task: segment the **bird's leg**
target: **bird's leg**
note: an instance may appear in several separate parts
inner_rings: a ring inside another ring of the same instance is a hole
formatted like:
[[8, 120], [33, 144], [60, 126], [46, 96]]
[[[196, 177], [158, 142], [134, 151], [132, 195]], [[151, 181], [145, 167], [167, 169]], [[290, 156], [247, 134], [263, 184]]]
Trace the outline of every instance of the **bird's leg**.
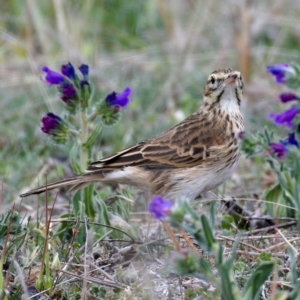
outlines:
[[165, 221], [161, 220], [161, 222], [163, 226], [167, 232], [174, 244], [176, 251], [179, 251], [181, 249], [178, 241], [173, 231], [170, 227]]
[[198, 250], [190, 239], [187, 233], [182, 229], [178, 229], [179, 232], [182, 236], [186, 242], [187, 244], [193, 251], [196, 255], [198, 257], [200, 257], [200, 255], [198, 251]]

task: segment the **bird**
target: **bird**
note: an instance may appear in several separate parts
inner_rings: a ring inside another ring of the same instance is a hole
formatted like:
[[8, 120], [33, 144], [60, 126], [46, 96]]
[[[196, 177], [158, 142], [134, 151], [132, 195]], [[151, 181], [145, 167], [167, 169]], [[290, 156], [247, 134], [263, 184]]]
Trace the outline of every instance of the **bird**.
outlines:
[[176, 125], [153, 137], [102, 159], [90, 163], [85, 173], [51, 183], [29, 191], [19, 196], [23, 198], [33, 194], [37, 194], [67, 185], [72, 185], [68, 192], [71, 192], [95, 182], [116, 183], [135, 186], [145, 191], [151, 195], [161, 195], [168, 199], [175, 201], [180, 197], [184, 197], [193, 200], [202, 193], [212, 190], [220, 185], [231, 176], [238, 164], [241, 154], [239, 150], [239, 133], [244, 131], [244, 122], [240, 107], [243, 96], [243, 80], [240, 72], [231, 68], [214, 70], [208, 77], [203, 94], [203, 101], [198, 110]]

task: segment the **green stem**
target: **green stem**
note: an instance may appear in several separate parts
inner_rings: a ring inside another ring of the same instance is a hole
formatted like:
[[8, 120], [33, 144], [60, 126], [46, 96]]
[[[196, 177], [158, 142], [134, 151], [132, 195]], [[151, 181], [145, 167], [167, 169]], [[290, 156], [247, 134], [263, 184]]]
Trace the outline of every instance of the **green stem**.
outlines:
[[81, 168], [83, 172], [86, 170], [87, 166], [87, 149], [83, 145], [87, 140], [87, 121], [86, 112], [84, 108], [81, 113], [82, 128], [81, 137]]

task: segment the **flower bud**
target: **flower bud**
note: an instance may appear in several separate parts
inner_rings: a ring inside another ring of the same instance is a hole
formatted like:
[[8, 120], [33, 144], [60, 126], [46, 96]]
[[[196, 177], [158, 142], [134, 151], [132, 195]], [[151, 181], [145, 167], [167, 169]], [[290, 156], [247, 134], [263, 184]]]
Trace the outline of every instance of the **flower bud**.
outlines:
[[282, 103], [285, 103], [291, 101], [300, 99], [298, 97], [298, 96], [293, 93], [283, 93], [280, 95], [280, 99]]
[[51, 136], [56, 142], [60, 143], [64, 143], [67, 139], [67, 133], [69, 129], [61, 118], [53, 113], [50, 112], [44, 117], [41, 120], [43, 124], [41, 128], [42, 131], [47, 134], [51, 135]]
[[89, 66], [85, 64], [83, 64], [78, 68], [86, 80], [87, 80], [89, 72]]
[[62, 74], [69, 78], [73, 80], [77, 79], [76, 78], [75, 70], [72, 64], [69, 62], [70, 63], [61, 66], [61, 70]]
[[284, 158], [285, 154], [289, 153], [288, 152], [288, 149], [283, 145], [280, 143], [270, 142], [269, 145], [272, 149], [273, 153], [274, 154], [280, 159]]

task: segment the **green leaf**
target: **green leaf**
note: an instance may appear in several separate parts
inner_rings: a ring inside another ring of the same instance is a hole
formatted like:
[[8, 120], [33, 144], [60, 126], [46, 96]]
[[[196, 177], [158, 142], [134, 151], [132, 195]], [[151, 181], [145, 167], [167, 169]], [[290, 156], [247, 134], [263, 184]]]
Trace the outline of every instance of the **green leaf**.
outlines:
[[279, 183], [264, 192], [264, 196], [265, 200], [267, 200], [264, 205], [266, 206], [268, 214], [269, 213], [273, 218], [274, 216], [281, 217], [287, 217], [288, 215], [288, 208], [284, 206], [277, 204], [281, 204], [286, 205], [286, 197], [284, 197], [283, 189], [282, 188], [280, 184]]
[[81, 169], [78, 163], [77, 162], [78, 158], [77, 153], [78, 155], [78, 146], [75, 142], [73, 146], [71, 149], [70, 154], [71, 164], [73, 169], [76, 174], [81, 174]]
[[175, 260], [175, 264], [174, 265], [177, 272], [182, 275], [193, 274], [196, 272], [197, 268], [195, 257], [189, 254], [188, 255], [184, 255], [180, 258]]
[[245, 274], [245, 273], [250, 271], [249, 264], [242, 260], [238, 260], [240, 261], [235, 262], [234, 267], [234, 271], [238, 273], [242, 273]]
[[210, 215], [211, 227], [214, 228], [215, 228], [215, 214], [216, 216], [215, 210], [216, 202], [212, 202], [210, 206]]
[[102, 129], [102, 125], [101, 122], [98, 122], [90, 136], [89, 136], [87, 140], [83, 145], [83, 147], [84, 147], [88, 149], [90, 149], [94, 143], [95, 140], [99, 135]]
[[125, 200], [119, 199], [118, 199], [111, 205], [109, 205], [109, 210], [111, 210], [121, 217], [127, 222], [129, 222], [131, 207], [131, 203]]
[[243, 292], [243, 295], [244, 299], [250, 299], [255, 300], [259, 299], [261, 292], [262, 285], [263, 285], [268, 278], [272, 271], [274, 266], [273, 262], [266, 262], [261, 264], [256, 268], [254, 272], [248, 280], [246, 284], [246, 286]]
[[298, 280], [297, 264], [297, 260], [295, 256], [294, 250], [289, 246], [288, 245], [289, 256], [290, 254], [291, 266], [291, 271], [290, 271], [292, 286], [293, 284], [293, 289], [288, 299], [295, 299], [299, 300], [300, 298], [300, 284]]
[[295, 217], [297, 220], [297, 224], [298, 232], [300, 232], [300, 212], [298, 211], [297, 210]]
[[221, 222], [221, 228], [224, 229], [230, 230], [230, 229], [234, 228], [234, 220], [233, 216], [229, 215], [225, 215], [222, 221]]
[[75, 216], [80, 216], [80, 207], [79, 203], [81, 199], [81, 190], [77, 190], [74, 195], [72, 199], [73, 206], [74, 210]]
[[[58, 226], [55, 232], [55, 236], [58, 236], [61, 241], [71, 241], [73, 234], [72, 229], [74, 226], [76, 222], [66, 222], [62, 221]], [[67, 219], [65, 220], [75, 219], [75, 216], [76, 215], [67, 213], [67, 214], [60, 215], [60, 219]]]
[[202, 257], [200, 257], [199, 260], [199, 266], [198, 268], [201, 273], [210, 281], [215, 284], [218, 285], [218, 280], [214, 273], [214, 272], [211, 266], [208, 262], [207, 260], [206, 260]]
[[93, 205], [93, 199], [94, 183], [83, 189], [84, 193], [84, 198], [86, 215], [93, 220], [94, 220], [96, 213], [96, 212]]
[[214, 238], [212, 230], [209, 224], [206, 216], [204, 215], [203, 214], [200, 218], [202, 223], [203, 231], [205, 238], [206, 247], [207, 247], [210, 252], [212, 248], [216, 242], [215, 238]]
[[292, 179], [293, 190], [293, 194], [295, 203], [295, 206], [299, 212], [300, 210], [300, 193], [298, 184], [295, 178]]
[[[80, 246], [84, 244], [86, 240], [86, 230], [85, 225], [80, 224], [82, 225], [79, 226], [79, 230], [75, 237], [75, 240]], [[83, 201], [79, 201], [80, 219], [82, 222], [85, 218], [85, 205]]]
[[110, 225], [109, 217], [108, 216], [107, 207], [104, 201], [98, 196], [96, 197], [95, 198], [95, 202], [97, 207], [98, 213], [98, 222], [106, 225]]
[[17, 235], [21, 233], [22, 232], [21, 217], [19, 213], [18, 212], [14, 212], [12, 216], [12, 211], [13, 210], [9, 209], [6, 214], [1, 214], [0, 217], [0, 239], [1, 241], [4, 240], [7, 234], [8, 228], [8, 224], [9, 226], [11, 215], [12, 217], [12, 222], [10, 230], [10, 234], [13, 235]]
[[[233, 266], [236, 253], [238, 246], [242, 236], [242, 233], [237, 236], [235, 241], [233, 245], [232, 244], [231, 255], [226, 261], [226, 265], [229, 267], [227, 268], [233, 269]], [[220, 256], [224, 255], [222, 254], [224, 253], [220, 253]]]
[[262, 251], [256, 261], [259, 264], [263, 262], [268, 262], [272, 261], [272, 254], [264, 251], [263, 252]]
[[233, 272], [231, 268], [225, 263], [226, 264], [223, 264], [218, 267], [219, 275], [221, 279], [221, 299], [224, 300], [242, 300], [242, 297], [239, 291], [236, 283], [234, 280]]

